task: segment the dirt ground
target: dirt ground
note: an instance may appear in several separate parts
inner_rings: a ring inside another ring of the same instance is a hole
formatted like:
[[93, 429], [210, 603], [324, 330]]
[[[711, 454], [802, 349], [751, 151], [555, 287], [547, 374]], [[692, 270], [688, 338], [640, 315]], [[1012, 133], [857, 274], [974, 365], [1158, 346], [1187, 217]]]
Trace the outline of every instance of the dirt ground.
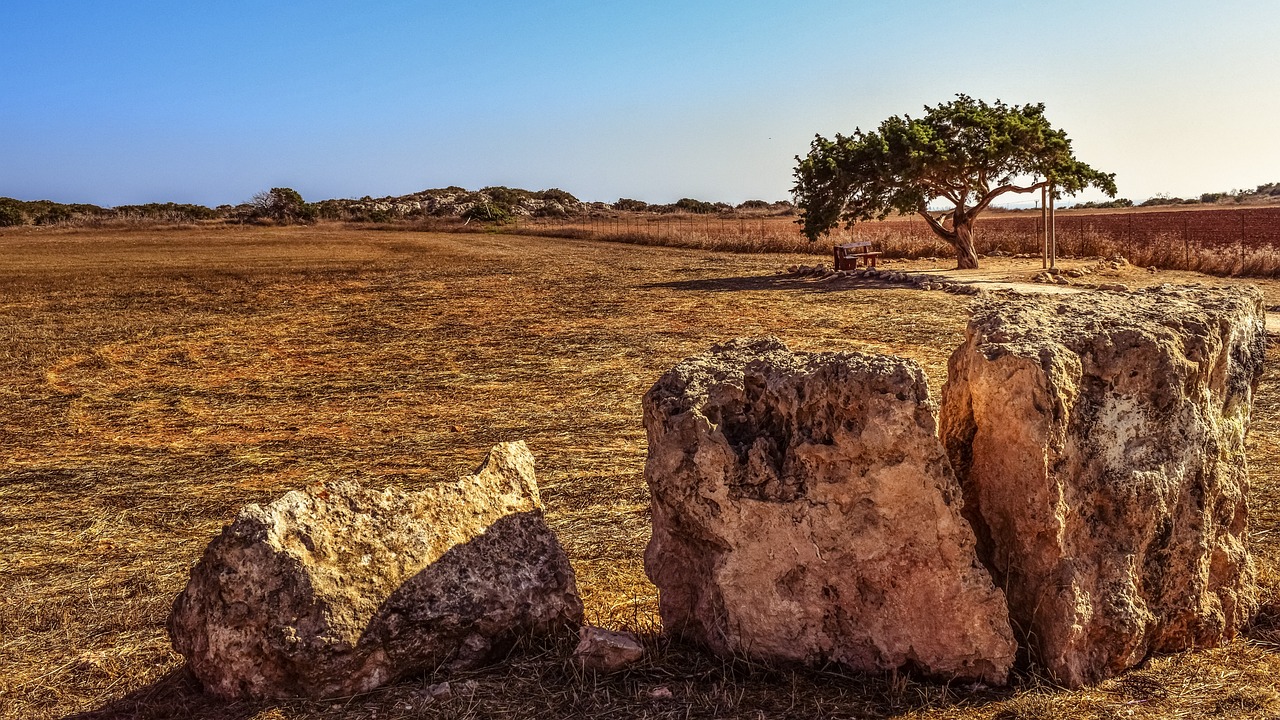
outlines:
[[[742, 717], [924, 716], [953, 718], [1132, 717], [1270, 717], [1280, 712], [1280, 658], [1269, 614], [1249, 638], [1224, 648], [1159, 658], [1124, 678], [1078, 692], [1057, 692], [1031, 677], [1004, 691], [951, 688], [906, 677], [857, 677], [834, 671], [783, 671], [715, 660], [657, 636], [656, 596], [640, 565], [649, 530], [640, 398], [663, 371], [714, 342], [738, 336], [776, 335], [796, 349], [884, 351], [919, 361], [937, 393], [945, 379], [947, 355], [962, 339], [969, 297], [855, 280], [823, 282], [778, 273], [788, 264], [814, 262], [813, 256], [743, 255], [557, 239], [318, 228], [218, 228], [133, 231], [0, 231], [0, 546], [0, 717]], [[471, 470], [495, 441], [525, 438], [536, 457], [548, 518], [574, 563], [590, 622], [644, 632], [651, 657], [634, 670], [607, 678], [583, 677], [566, 662], [567, 647], [552, 644], [482, 672], [454, 676], [454, 698], [427, 703], [418, 690], [439, 678], [414, 678], [375, 693], [332, 701], [227, 705], [203, 698], [170, 648], [163, 626], [171, 604], [206, 544], [241, 506], [331, 478], [416, 487]], [[1268, 603], [1280, 588], [1278, 421], [1276, 353], [1271, 351], [1251, 430], [1253, 538]], [[1023, 282], [1039, 270], [1039, 260], [987, 258], [980, 282]], [[1129, 268], [1105, 276], [1127, 284], [1249, 282]], [[945, 261], [889, 262], [893, 269], [945, 269]], [[1265, 281], [1267, 304], [1280, 303], [1280, 282]]]

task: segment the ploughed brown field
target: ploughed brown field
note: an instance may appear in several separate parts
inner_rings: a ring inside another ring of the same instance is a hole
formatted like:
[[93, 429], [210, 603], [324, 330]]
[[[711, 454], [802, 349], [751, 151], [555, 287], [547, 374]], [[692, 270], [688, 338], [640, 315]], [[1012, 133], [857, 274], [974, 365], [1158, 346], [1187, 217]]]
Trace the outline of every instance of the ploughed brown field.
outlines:
[[[741, 254], [565, 239], [361, 230], [321, 227], [0, 232], [0, 711], [2, 717], [442, 717], [836, 717], [1039, 718], [1273, 717], [1280, 713], [1280, 617], [1270, 610], [1280, 588], [1280, 460], [1280, 351], [1274, 351], [1256, 402], [1250, 442], [1252, 530], [1266, 610], [1248, 637], [1224, 648], [1159, 658], [1121, 678], [1078, 692], [1059, 692], [1030, 676], [1008, 691], [951, 687], [907, 677], [861, 677], [831, 669], [785, 670], [717, 660], [660, 638], [654, 591], [640, 562], [649, 531], [640, 398], [660, 374], [681, 359], [729, 337], [771, 334], [802, 350], [857, 350], [900, 354], [922, 363], [937, 395], [966, 322], [967, 297], [851, 281], [830, 284], [775, 273], [810, 256]], [[424, 704], [419, 690], [440, 678], [418, 678], [362, 696], [328, 701], [228, 705], [204, 698], [170, 648], [163, 621], [201, 551], [241, 506], [332, 478], [415, 487], [471, 470], [494, 442], [523, 438], [533, 451], [550, 523], [573, 561], [590, 622], [644, 632], [651, 652], [645, 663], [614, 677], [583, 676], [566, 661], [573, 643], [541, 645], [485, 671], [452, 676], [453, 698]], [[1184, 273], [1128, 270], [1118, 280], [1132, 284], [1222, 280]], [[1040, 269], [1038, 260], [1001, 260], [992, 271], [1023, 280]], [[1263, 281], [1269, 303], [1280, 303], [1280, 282]]]

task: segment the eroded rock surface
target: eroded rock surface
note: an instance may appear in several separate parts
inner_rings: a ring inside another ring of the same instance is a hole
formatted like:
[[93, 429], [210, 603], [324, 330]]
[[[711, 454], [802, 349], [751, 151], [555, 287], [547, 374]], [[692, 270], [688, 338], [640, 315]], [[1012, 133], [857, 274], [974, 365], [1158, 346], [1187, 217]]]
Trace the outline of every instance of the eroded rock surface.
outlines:
[[1254, 571], [1246, 545], [1247, 489], [1245, 438], [1254, 390], [1261, 375], [1265, 338], [1262, 298], [1256, 290], [1161, 287], [1122, 296], [1097, 294], [1045, 297], [991, 296], [981, 302], [969, 325], [965, 344], [953, 354], [942, 401], [941, 434], [965, 493], [965, 509], [978, 534], [981, 554], [1008, 597], [1013, 621], [1032, 654], [1060, 683], [1073, 687], [1103, 679], [1140, 662], [1150, 653], [1216, 645], [1232, 637], [1255, 608]]
[[265, 507], [249, 504], [208, 548], [174, 606], [168, 628], [174, 645], [207, 691], [224, 698], [327, 697], [361, 693], [410, 673], [476, 665], [524, 634], [555, 632], [580, 623], [583, 611], [572, 570], [560, 545], [543, 520], [531, 455], [523, 442], [498, 444], [474, 475], [414, 492], [366, 489], [349, 482], [332, 483], [312, 492], [293, 491]]
[[837, 662], [871, 672], [910, 666], [936, 676], [1005, 682], [1016, 650], [1003, 598], [976, 557], [972, 530], [960, 514], [960, 493], [940, 443], [923, 371], [912, 361], [880, 355], [792, 353], [777, 339], [736, 340], [681, 362], [644, 396], [644, 414], [649, 443], [645, 475], [652, 494], [653, 535], [645, 556], [646, 572], [660, 590], [660, 610], [665, 629], [701, 643], [722, 654], [801, 663]]

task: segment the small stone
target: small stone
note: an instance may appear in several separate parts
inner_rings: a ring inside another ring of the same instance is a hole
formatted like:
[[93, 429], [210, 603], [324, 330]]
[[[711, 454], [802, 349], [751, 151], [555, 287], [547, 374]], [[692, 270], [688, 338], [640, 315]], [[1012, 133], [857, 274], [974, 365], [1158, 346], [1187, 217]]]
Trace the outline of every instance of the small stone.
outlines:
[[592, 626], [585, 625], [580, 628], [579, 634], [580, 640], [574, 652], [574, 658], [584, 668], [605, 672], [614, 672], [643, 659], [644, 649], [636, 636], [629, 632], [615, 632]]
[[452, 689], [450, 683], [446, 681], [428, 686], [422, 693], [423, 696], [434, 701], [441, 701], [451, 699], [453, 695]]
[[667, 686], [662, 686], [651, 689], [649, 693], [650, 698], [657, 700], [670, 700], [674, 697], [672, 692]]

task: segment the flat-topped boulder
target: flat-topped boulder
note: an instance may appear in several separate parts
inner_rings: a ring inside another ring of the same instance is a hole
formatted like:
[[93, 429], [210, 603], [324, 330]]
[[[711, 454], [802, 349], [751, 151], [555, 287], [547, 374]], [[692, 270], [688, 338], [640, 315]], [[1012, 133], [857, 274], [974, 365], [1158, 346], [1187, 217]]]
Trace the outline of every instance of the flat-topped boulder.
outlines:
[[645, 555], [645, 571], [660, 590], [660, 610], [665, 630], [702, 644], [719, 654], [790, 663], [838, 663], [864, 672], [909, 668], [935, 676], [1005, 683], [1016, 649], [1004, 598], [976, 556], [974, 533], [961, 515], [961, 493], [936, 432], [934, 409], [921, 368], [910, 360], [869, 353], [793, 353], [776, 339], [735, 340], [684, 361], [663, 376], [643, 399], [649, 446], [645, 474], [652, 496], [653, 535]]
[[979, 301], [964, 343], [952, 356], [941, 405], [941, 434], [965, 494], [965, 513], [977, 530], [981, 555], [1009, 599], [1011, 616], [1032, 657], [1063, 685], [1076, 686], [1100, 680], [1138, 664], [1151, 653], [1217, 645], [1232, 638], [1255, 610], [1254, 570], [1247, 547], [1247, 479], [1245, 439], [1254, 392], [1262, 371], [1265, 340], [1263, 301], [1257, 290], [1160, 287], [1122, 295], [1100, 294], [1042, 297], [993, 294]]
[[207, 549], [175, 603], [168, 627], [174, 645], [208, 693], [230, 699], [349, 696], [411, 674], [478, 665], [525, 635], [575, 631], [584, 614], [572, 570], [558, 541], [543, 520], [532, 457], [523, 442], [496, 445], [474, 475], [417, 491], [368, 489], [351, 482], [337, 482], [309, 491], [292, 491], [266, 506], [248, 505]]

